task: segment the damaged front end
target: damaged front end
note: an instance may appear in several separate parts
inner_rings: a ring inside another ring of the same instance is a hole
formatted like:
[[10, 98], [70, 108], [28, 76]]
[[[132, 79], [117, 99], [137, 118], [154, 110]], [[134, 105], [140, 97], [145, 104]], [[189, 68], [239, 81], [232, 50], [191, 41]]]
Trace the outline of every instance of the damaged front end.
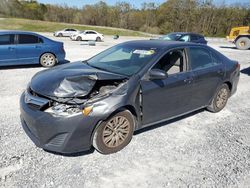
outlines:
[[[69, 116], [80, 113], [87, 115], [92, 111], [93, 104], [108, 97], [113, 94], [116, 95], [120, 95], [125, 93], [127, 89], [126, 84], [127, 79], [100, 80], [99, 81], [98, 76], [94, 75], [88, 75], [90, 76], [75, 77], [71, 77], [63, 80], [54, 91], [52, 95], [42, 95], [34, 91], [30, 85], [26, 93], [26, 98], [29, 98], [30, 101], [29, 104], [37, 107], [38, 109], [51, 114], [55, 116]], [[34, 100], [30, 100], [35, 97], [36, 97], [36, 100], [44, 101], [41, 103], [34, 103]]]

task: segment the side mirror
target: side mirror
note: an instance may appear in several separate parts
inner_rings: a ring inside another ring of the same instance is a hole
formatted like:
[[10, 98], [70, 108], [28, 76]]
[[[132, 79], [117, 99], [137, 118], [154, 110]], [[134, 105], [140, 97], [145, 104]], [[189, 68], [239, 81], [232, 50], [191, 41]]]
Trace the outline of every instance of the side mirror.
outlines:
[[151, 69], [149, 73], [149, 79], [152, 80], [158, 80], [167, 78], [168, 75], [167, 74], [165, 71], [158, 69]]

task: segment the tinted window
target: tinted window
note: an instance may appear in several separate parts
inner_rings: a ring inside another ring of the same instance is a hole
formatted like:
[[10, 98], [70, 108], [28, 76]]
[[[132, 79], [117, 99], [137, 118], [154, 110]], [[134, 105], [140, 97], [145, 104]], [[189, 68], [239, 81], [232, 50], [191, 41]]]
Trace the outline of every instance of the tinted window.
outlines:
[[70, 29], [65, 29], [65, 31], [70, 31]]
[[42, 38], [38, 38], [38, 43], [43, 43], [44, 42]]
[[195, 41], [199, 39], [199, 37], [195, 35], [191, 35], [191, 41]]
[[14, 35], [0, 35], [0, 45], [5, 45], [14, 44]]
[[221, 63], [221, 59], [220, 58], [216, 53], [212, 52], [211, 51], [211, 56], [214, 64], [220, 64]]
[[190, 57], [191, 69], [194, 70], [209, 67], [214, 66], [216, 63], [212, 59], [209, 51], [203, 48], [190, 48], [189, 53]]
[[39, 38], [38, 37], [33, 35], [32, 35], [23, 34], [19, 35], [19, 44], [30, 44], [39, 43]]
[[88, 34], [97, 34], [95, 32], [91, 31], [90, 30]]

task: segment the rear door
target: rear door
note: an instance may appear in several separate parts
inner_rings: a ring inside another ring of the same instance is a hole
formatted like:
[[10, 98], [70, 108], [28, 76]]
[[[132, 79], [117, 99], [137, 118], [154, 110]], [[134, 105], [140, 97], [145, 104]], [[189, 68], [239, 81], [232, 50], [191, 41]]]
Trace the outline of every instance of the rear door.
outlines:
[[188, 51], [189, 57], [189, 63], [190, 67], [189, 68], [193, 73], [193, 79], [194, 88], [192, 96], [192, 102], [193, 108], [200, 108], [200, 107], [208, 105], [216, 91], [219, 85], [222, 83], [224, 76], [225, 71], [223, 63], [220, 61], [219, 57], [216, 57], [216, 54], [212, 53], [209, 49], [201, 47], [190, 47]]
[[43, 41], [42, 38], [39, 37], [35, 35], [29, 34], [19, 34], [18, 37], [16, 50], [18, 61], [21, 64], [37, 64], [39, 63], [39, 59], [42, 52]]
[[4, 35], [0, 35], [0, 66], [3, 65], [13, 65], [17, 63], [16, 49], [16, 45], [14, 43], [15, 35], [13, 34], [2, 34]]

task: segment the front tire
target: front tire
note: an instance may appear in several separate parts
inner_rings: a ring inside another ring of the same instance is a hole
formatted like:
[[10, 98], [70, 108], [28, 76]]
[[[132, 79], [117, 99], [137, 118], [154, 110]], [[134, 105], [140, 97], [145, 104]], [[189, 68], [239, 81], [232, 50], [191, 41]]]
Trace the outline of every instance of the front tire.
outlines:
[[227, 102], [230, 95], [230, 90], [227, 84], [222, 84], [217, 91], [211, 103], [211, 104], [206, 108], [210, 111], [214, 113], [216, 113], [220, 111], [225, 107]]
[[62, 33], [60, 33], [59, 32], [58, 37], [63, 37]]
[[54, 55], [51, 53], [44, 53], [40, 58], [40, 64], [44, 67], [51, 67], [55, 66], [56, 62], [56, 58], [55, 55]]
[[95, 130], [93, 140], [93, 145], [96, 150], [103, 154], [109, 154], [117, 152], [124, 148], [124, 147], [128, 145], [132, 138], [135, 126], [134, 119], [133, 115], [127, 110], [119, 112], [118, 113], [111, 117], [106, 121], [101, 123], [99, 127]]
[[240, 37], [236, 42], [236, 47], [241, 50], [246, 50], [250, 48], [250, 39], [246, 37]]

